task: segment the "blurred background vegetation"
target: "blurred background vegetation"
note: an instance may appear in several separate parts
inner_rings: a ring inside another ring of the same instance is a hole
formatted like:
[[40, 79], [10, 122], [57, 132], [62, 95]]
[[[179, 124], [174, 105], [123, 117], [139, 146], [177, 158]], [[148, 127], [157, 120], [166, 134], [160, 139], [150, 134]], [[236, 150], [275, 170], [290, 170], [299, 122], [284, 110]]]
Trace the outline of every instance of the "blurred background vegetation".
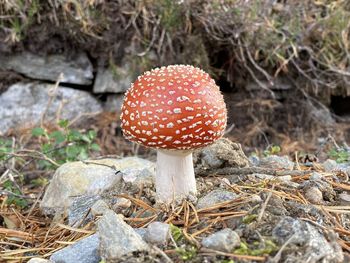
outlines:
[[[0, 5], [0, 53], [9, 54], [25, 50], [37, 54], [63, 54], [69, 57], [80, 51], [86, 52], [95, 67], [107, 67], [118, 75], [118, 66], [128, 63], [133, 78], [144, 71], [159, 66], [177, 63], [197, 65], [207, 71], [214, 77], [224, 93], [229, 110], [229, 125], [235, 125], [231, 135], [249, 147], [267, 146], [273, 144], [291, 145], [294, 140], [298, 145], [315, 144], [330, 133], [338, 139], [344, 141], [350, 141], [349, 117], [350, 113], [350, 2], [346, 0], [265, 0], [191, 0], [187, 1], [155, 0], [126, 1], [122, 0], [1, 0]], [[7, 74], [0, 75], [1, 89], [5, 90], [8, 84], [18, 80]]]

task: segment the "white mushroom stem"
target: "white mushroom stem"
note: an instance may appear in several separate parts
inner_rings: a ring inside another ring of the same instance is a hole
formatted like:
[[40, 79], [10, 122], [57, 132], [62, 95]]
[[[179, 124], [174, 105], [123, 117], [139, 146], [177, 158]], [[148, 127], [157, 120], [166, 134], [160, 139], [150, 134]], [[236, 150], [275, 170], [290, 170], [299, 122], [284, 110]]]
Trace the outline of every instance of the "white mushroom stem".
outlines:
[[173, 201], [186, 197], [190, 195], [196, 195], [196, 183], [195, 178], [191, 151], [181, 152], [183, 151], [178, 151], [158, 150], [157, 153], [156, 181], [156, 185], [157, 201], [160, 202], [169, 204]]

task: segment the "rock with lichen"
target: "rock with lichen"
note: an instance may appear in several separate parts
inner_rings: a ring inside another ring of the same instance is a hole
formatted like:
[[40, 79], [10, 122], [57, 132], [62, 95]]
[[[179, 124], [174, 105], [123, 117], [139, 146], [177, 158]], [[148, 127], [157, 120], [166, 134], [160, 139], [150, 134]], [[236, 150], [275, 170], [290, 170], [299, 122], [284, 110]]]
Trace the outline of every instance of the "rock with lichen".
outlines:
[[239, 143], [235, 143], [230, 140], [226, 138], [221, 138], [211, 145], [207, 147], [196, 150], [193, 154], [193, 158], [196, 170], [206, 170], [213, 169], [222, 168], [227, 166], [240, 168], [249, 166], [249, 160], [244, 153]]

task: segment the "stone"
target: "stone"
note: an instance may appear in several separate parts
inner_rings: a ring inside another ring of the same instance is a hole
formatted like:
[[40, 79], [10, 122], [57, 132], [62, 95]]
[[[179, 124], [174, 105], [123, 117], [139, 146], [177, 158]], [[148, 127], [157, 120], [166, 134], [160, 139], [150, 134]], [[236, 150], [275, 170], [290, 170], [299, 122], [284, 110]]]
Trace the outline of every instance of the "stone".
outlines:
[[[79, 196], [88, 195], [97, 195], [118, 185], [121, 181], [121, 173], [116, 173], [116, 169], [109, 168], [120, 165], [121, 160], [109, 159], [104, 159], [102, 160], [94, 160], [93, 164], [86, 162], [80, 162], [82, 161], [66, 163], [59, 167], [56, 171], [48, 187], [47, 188], [40, 206], [44, 213], [49, 214], [53, 214], [58, 211], [62, 212], [70, 207], [74, 199]], [[106, 165], [110, 166], [110, 167], [104, 166]]]
[[[273, 238], [281, 245], [285, 244], [287, 241], [291, 244], [299, 246], [299, 249], [294, 253], [298, 253], [298, 261], [301, 262], [343, 262], [338, 260], [343, 258], [340, 245], [335, 242], [330, 243], [326, 239], [315, 226], [307, 222], [287, 216], [281, 219], [273, 230], [272, 233]], [[293, 260], [293, 254], [289, 251], [288, 255], [292, 261], [290, 261], [285, 259], [285, 262], [294, 262]]]
[[[347, 163], [343, 163], [337, 164], [337, 165], [335, 169], [344, 173], [348, 175], [346, 176], [350, 176], [350, 162], [345, 162]], [[350, 152], [349, 155], [350, 157]]]
[[101, 200], [97, 200], [91, 207], [90, 211], [92, 216], [94, 217], [102, 215], [108, 210], [109, 210], [109, 208], [108, 204], [104, 201], [100, 199]]
[[324, 170], [327, 172], [331, 172], [336, 169], [337, 166], [337, 162], [336, 161], [331, 159], [327, 159], [323, 164]]
[[124, 182], [129, 183], [138, 187], [149, 187], [153, 186], [155, 179], [155, 163], [152, 162], [144, 159], [139, 158], [135, 158], [134, 161], [134, 165], [131, 165], [122, 169], [122, 177]]
[[98, 195], [84, 195], [82, 196], [72, 197], [72, 203], [70, 207], [68, 209], [68, 224], [71, 226], [77, 227], [82, 226], [86, 224], [92, 220], [93, 218], [92, 214], [89, 213], [91, 208], [101, 197]]
[[108, 95], [106, 101], [103, 106], [104, 110], [104, 111], [111, 112], [120, 112], [123, 102], [124, 98], [124, 94], [114, 94], [112, 95]]
[[152, 223], [148, 225], [147, 230], [144, 237], [146, 241], [153, 244], [162, 246], [166, 245], [170, 237], [170, 228], [169, 224], [161, 222], [152, 222]]
[[340, 203], [341, 206], [349, 206], [350, 204], [350, 194], [349, 194], [345, 192], [342, 193], [338, 195], [338, 196]]
[[116, 199], [112, 200], [113, 204], [113, 210], [117, 212], [121, 212], [122, 210], [130, 207], [132, 203], [131, 202], [129, 199], [121, 197], [117, 197]]
[[248, 156], [250, 157], [248, 158], [251, 165], [254, 166], [259, 166], [260, 162], [260, 158], [259, 157], [255, 155], [250, 155], [252, 156]]
[[94, 84], [93, 91], [95, 93], [123, 93], [130, 88], [133, 80], [133, 77], [130, 71], [130, 67], [126, 64], [122, 67], [115, 66], [113, 71], [110, 69], [105, 69], [99, 68], [97, 74], [96, 79]]
[[224, 189], [231, 185], [231, 183], [229, 179], [227, 178], [222, 178], [221, 177], [220, 182], [219, 188], [220, 188]]
[[294, 162], [290, 161], [288, 157], [287, 156], [283, 156], [272, 155], [265, 157], [261, 158], [259, 166], [261, 167], [273, 169], [284, 170], [292, 170], [294, 166]]
[[51, 255], [50, 260], [56, 263], [74, 263], [78, 262], [91, 263], [99, 263], [101, 259], [98, 252], [99, 244], [99, 234], [96, 233], [86, 238], [82, 239], [75, 243], [55, 252]]
[[293, 178], [289, 175], [281, 176], [276, 176], [264, 174], [254, 173], [246, 176], [250, 180], [254, 181], [269, 180], [273, 180], [281, 182], [287, 182], [289, 183], [292, 179]]
[[322, 174], [321, 174], [317, 172], [313, 172], [309, 178], [309, 180], [318, 181], [316, 180], [321, 180], [323, 178]]
[[308, 103], [304, 106], [306, 106], [306, 111], [311, 119], [316, 123], [321, 126], [326, 127], [333, 128], [336, 123], [336, 121], [332, 115], [332, 114], [329, 109], [321, 104], [323, 106], [321, 107], [316, 106], [311, 103]]
[[[307, 180], [302, 183], [301, 183], [299, 188], [302, 189], [306, 198], [310, 198], [308, 200], [314, 204], [323, 204], [324, 200], [329, 201], [334, 201], [336, 196], [336, 193], [331, 185], [327, 182], [322, 180], [323, 179], [320, 179], [316, 180]], [[321, 198], [322, 195], [322, 200]]]
[[65, 83], [85, 85], [89, 85], [92, 83], [93, 75], [93, 68], [91, 63], [85, 53], [78, 53], [74, 58], [70, 59], [62, 55], [55, 55], [39, 56], [28, 52], [25, 52], [7, 56], [0, 54], [0, 68], [4, 70], [12, 70], [33, 79], [46, 80], [56, 82], [60, 74], [63, 73], [63, 77], [60, 82]]
[[202, 240], [202, 245], [207, 248], [219, 251], [231, 253], [233, 249], [240, 246], [240, 238], [238, 234], [234, 231], [228, 228], [227, 228], [210, 235]]
[[227, 166], [240, 168], [249, 166], [249, 161], [242, 149], [240, 144], [231, 141], [225, 138], [221, 138], [211, 145], [207, 147], [196, 150], [193, 154], [194, 165], [198, 169], [206, 170], [207, 169], [215, 169], [225, 167]]
[[57, 212], [61, 212], [70, 207], [74, 197], [86, 195], [97, 195], [110, 189], [119, 189], [122, 181], [122, 177], [133, 178], [137, 182], [143, 182], [144, 177], [154, 176], [155, 166], [152, 162], [135, 157], [128, 157], [121, 159], [109, 159], [91, 160], [66, 163], [59, 167], [56, 171], [48, 187], [47, 188], [40, 206], [45, 214], [54, 214]]
[[318, 187], [314, 186], [310, 187], [309, 187], [305, 190], [304, 195], [307, 201], [308, 200], [310, 203], [315, 204], [322, 204], [324, 203], [323, 196], [322, 192], [320, 191]]
[[119, 216], [111, 210], [105, 211], [105, 213], [97, 223], [98, 230], [100, 237], [100, 252], [101, 256], [105, 261], [109, 262], [120, 259], [122, 256], [132, 252], [141, 251], [148, 251], [150, 248], [147, 243], [143, 241], [140, 235], [136, 233], [134, 229], [122, 220], [120, 216]]
[[34, 258], [30, 259], [27, 263], [54, 263], [53, 261], [45, 259], [39, 258]]
[[57, 114], [60, 110], [60, 118], [71, 120], [83, 113], [97, 113], [102, 111], [102, 108], [99, 102], [87, 92], [75, 89], [67, 88], [59, 86], [49, 108], [46, 110], [50, 96], [48, 92], [52, 92], [54, 85], [48, 84], [26, 83], [18, 83], [11, 86], [4, 93], [0, 94], [0, 134], [5, 133], [11, 128], [28, 127], [39, 124], [43, 113], [46, 111], [45, 121], [49, 123], [56, 122]]
[[198, 202], [196, 207], [199, 209], [207, 208], [215, 205], [216, 204], [235, 199], [239, 196], [238, 195], [232, 192], [226, 190], [218, 189], [217, 189], [212, 191], [203, 197], [199, 198]]
[[145, 228], [134, 228], [135, 232], [139, 235], [140, 235], [142, 239], [146, 241], [145, 238], [147, 231], [147, 229]]
[[249, 202], [252, 202], [254, 204], [258, 204], [263, 202], [262, 197], [261, 199], [260, 195], [256, 194], [252, 194], [254, 195], [249, 196]]

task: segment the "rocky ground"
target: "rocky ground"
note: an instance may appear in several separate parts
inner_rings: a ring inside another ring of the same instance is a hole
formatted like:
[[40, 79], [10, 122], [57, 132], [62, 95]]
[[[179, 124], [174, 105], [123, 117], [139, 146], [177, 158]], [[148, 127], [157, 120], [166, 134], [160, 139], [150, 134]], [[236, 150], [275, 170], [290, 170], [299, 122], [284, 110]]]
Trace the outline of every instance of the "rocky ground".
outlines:
[[280, 156], [267, 153], [260, 157], [252, 154], [248, 159], [239, 145], [227, 139], [221, 139], [216, 144], [193, 153], [199, 194], [197, 200], [185, 200], [167, 207], [155, 203], [154, 175], [155, 163], [140, 157], [100, 158], [67, 163], [57, 168], [44, 193], [32, 192], [30, 209], [19, 210], [15, 207], [6, 205], [3, 198], [0, 213], [2, 218], [0, 256], [4, 262], [53, 262], [209, 262], [348, 262], [350, 258], [350, 239], [349, 220], [350, 206], [349, 161], [340, 163], [330, 159], [320, 161], [310, 156], [303, 156], [293, 161], [287, 156]]

